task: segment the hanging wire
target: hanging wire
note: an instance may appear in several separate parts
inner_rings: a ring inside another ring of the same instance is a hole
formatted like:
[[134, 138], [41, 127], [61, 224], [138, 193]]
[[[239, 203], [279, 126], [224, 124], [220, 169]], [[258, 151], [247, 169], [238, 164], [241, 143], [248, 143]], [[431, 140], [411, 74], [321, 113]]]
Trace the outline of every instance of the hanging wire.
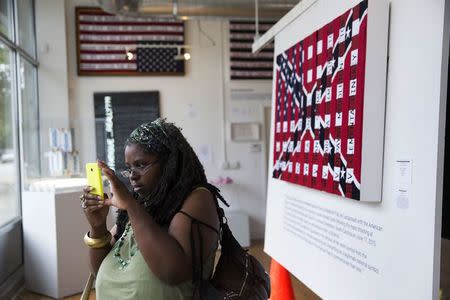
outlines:
[[[197, 20], [197, 26], [200, 34], [201, 34], [207, 38], [211, 43], [211, 45], [212, 47], [216, 45], [216, 43], [214, 39], [203, 30], [201, 24], [200, 25], [200, 20]], [[200, 40], [199, 43], [200, 45]]]

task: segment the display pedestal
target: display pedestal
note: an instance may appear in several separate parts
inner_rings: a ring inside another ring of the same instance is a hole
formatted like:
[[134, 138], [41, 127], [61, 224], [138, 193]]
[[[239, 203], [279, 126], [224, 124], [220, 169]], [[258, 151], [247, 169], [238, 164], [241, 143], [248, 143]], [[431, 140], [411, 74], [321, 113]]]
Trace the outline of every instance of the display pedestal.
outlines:
[[227, 217], [229, 227], [237, 241], [239, 242], [241, 246], [245, 248], [250, 247], [250, 236], [249, 223], [249, 219], [248, 215], [244, 212], [240, 211], [226, 211], [225, 213], [226, 219]]
[[[88, 250], [83, 241], [83, 237], [89, 227], [80, 205], [79, 197], [83, 186], [75, 187], [73, 185], [69, 187], [57, 188], [51, 191], [41, 191], [23, 192], [22, 204], [24, 249], [24, 261], [26, 288], [30, 291], [56, 298], [61, 298], [82, 292], [89, 273]], [[108, 228], [112, 226], [114, 218], [110, 212], [108, 222]]]

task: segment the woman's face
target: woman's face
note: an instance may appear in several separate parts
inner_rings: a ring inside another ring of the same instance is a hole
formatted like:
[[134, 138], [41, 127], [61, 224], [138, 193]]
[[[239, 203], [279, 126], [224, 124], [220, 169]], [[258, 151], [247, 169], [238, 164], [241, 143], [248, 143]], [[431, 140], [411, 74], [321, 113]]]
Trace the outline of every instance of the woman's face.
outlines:
[[158, 161], [158, 156], [145, 152], [141, 146], [134, 144], [128, 144], [125, 149], [125, 163], [128, 169], [131, 173], [129, 179], [134, 192], [138, 193], [139, 196], [144, 196], [150, 194], [157, 185], [162, 175], [161, 161]]

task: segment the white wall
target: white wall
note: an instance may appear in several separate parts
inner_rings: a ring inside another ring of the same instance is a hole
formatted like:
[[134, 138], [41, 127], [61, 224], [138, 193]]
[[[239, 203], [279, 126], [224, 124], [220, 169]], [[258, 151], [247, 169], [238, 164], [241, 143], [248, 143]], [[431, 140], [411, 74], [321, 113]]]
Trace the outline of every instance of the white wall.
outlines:
[[[81, 77], [77, 75], [75, 33], [75, 6], [91, 6], [91, 1], [85, 0], [66, 1], [68, 62], [69, 78], [69, 99], [70, 123], [76, 133], [76, 146], [80, 151], [82, 164], [95, 159], [95, 141], [93, 99], [93, 92], [159, 90], [160, 96], [161, 116], [183, 128], [183, 132], [195, 150], [204, 145], [211, 145], [213, 160], [204, 164], [207, 175], [210, 180], [228, 176], [234, 180], [233, 184], [220, 187], [233, 210], [242, 210], [250, 215], [250, 229], [252, 238], [262, 238], [264, 230], [266, 179], [266, 167], [264, 161], [264, 151], [257, 153], [249, 153], [250, 143], [232, 143], [227, 139], [227, 160], [232, 161], [239, 161], [241, 166], [239, 170], [223, 170], [219, 167], [224, 159], [224, 123], [228, 124], [229, 113], [225, 112], [227, 119], [223, 121], [223, 109], [230, 110], [234, 107], [250, 107], [249, 121], [263, 122], [263, 105], [271, 105], [269, 100], [236, 103], [230, 100], [228, 91], [230, 84], [228, 73], [228, 26], [226, 22], [216, 21], [201, 21], [202, 28], [216, 42], [214, 47], [207, 38], [199, 33], [196, 21], [187, 21], [185, 35], [186, 43], [192, 45], [192, 58], [187, 64], [185, 76], [173, 77], [152, 76], [144, 77]], [[263, 89], [270, 90], [271, 82], [255, 81], [248, 83], [237, 83], [241, 86], [253, 87], [258, 90]], [[265, 144], [261, 140], [258, 144]]]
[[[371, 204], [347, 200], [325, 193], [279, 181], [269, 179], [269, 196], [267, 212], [266, 251], [285, 266], [296, 276], [320, 296], [326, 299], [436, 299], [439, 281], [439, 261], [442, 191], [442, 177], [445, 113], [449, 34], [448, 23], [444, 0], [425, 1], [413, 0], [391, 0], [391, 5], [386, 109], [382, 203]], [[366, 270], [359, 273], [283, 229], [283, 206], [288, 196], [296, 201], [310, 204], [382, 226], [382, 232], [375, 232], [376, 246], [358, 245], [367, 255], [370, 262], [379, 268], [379, 274]], [[342, 7], [341, 13], [360, 1], [354, 0], [337, 3], [332, 0], [318, 0], [309, 10], [305, 12], [276, 37], [276, 55], [304, 37], [305, 26], [313, 30], [322, 16], [331, 14], [330, 8]], [[408, 209], [398, 207], [395, 195], [396, 181], [395, 160], [404, 158], [413, 159], [411, 195]], [[313, 20], [306, 25], [303, 20]]]
[[[49, 151], [49, 128], [67, 128], [69, 124], [68, 80], [66, 37], [66, 29], [65, 2], [56, 0], [40, 0], [35, 2], [36, 18], [37, 56], [39, 61], [38, 74], [39, 98], [40, 128], [41, 149], [42, 154]], [[41, 156], [44, 176], [48, 175], [48, 160]]]

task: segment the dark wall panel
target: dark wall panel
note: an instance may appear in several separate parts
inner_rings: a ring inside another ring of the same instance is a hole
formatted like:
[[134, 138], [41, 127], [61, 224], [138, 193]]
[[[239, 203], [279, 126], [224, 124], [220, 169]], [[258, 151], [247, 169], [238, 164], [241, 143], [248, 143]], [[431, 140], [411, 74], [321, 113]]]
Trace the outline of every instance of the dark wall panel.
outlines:
[[[97, 157], [108, 162], [107, 155], [108, 148], [107, 141], [108, 138], [114, 138], [114, 147], [115, 169], [118, 170], [124, 169], [124, 144], [131, 131], [139, 125], [146, 122], [150, 122], [156, 119], [160, 116], [159, 99], [159, 91], [145, 91], [141, 92], [114, 92], [94, 93], [95, 124], [96, 128], [96, 137]], [[111, 119], [111, 109], [112, 115], [113, 137], [108, 131], [107, 121]], [[111, 104], [110, 109], [104, 104], [108, 102]]]

